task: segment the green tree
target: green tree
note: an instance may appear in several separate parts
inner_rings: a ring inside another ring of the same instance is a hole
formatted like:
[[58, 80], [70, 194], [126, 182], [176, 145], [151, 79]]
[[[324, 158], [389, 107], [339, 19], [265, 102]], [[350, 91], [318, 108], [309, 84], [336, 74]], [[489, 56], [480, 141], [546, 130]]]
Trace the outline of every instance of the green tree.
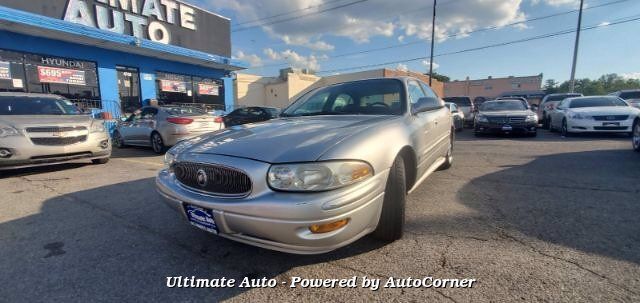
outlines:
[[[632, 89], [640, 89], [640, 79], [626, 79], [616, 74], [606, 74], [595, 80], [587, 79], [588, 78], [580, 79], [576, 79], [575, 87], [575, 91], [587, 95], [603, 95], [621, 90]], [[570, 84], [568, 80], [556, 87], [556, 92], [569, 92]]]
[[[438, 72], [433, 72], [433, 79], [437, 80], [441, 82], [448, 82], [450, 81], [450, 77], [443, 75], [436, 73]], [[425, 75], [429, 75], [427, 72]]]
[[555, 93], [557, 92], [558, 88], [557, 89], [558, 83], [553, 79], [549, 79], [545, 81], [544, 89], [546, 94], [550, 94]]

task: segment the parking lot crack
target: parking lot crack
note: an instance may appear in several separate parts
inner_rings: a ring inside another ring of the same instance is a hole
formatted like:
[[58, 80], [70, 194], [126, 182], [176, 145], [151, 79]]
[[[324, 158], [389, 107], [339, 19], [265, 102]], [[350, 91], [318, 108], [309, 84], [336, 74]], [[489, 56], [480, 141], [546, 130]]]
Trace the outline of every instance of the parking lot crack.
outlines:
[[637, 296], [640, 296], [640, 293], [630, 289], [628, 287], [616, 283], [610, 279], [605, 275], [588, 268], [577, 262], [572, 260], [567, 259], [551, 254], [545, 252], [540, 250], [533, 245], [528, 243], [523, 240], [509, 234], [503, 229], [494, 225], [498, 235], [502, 238], [510, 240], [528, 248], [533, 252], [548, 258], [561, 262], [569, 264], [604, 280], [605, 282], [622, 290]]

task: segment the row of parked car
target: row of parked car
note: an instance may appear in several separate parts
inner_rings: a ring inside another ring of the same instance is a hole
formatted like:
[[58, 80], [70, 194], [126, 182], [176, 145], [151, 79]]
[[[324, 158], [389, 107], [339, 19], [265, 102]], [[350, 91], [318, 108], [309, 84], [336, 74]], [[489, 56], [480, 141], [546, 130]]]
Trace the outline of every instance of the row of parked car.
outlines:
[[622, 133], [629, 134], [632, 138], [634, 150], [640, 150], [640, 90], [628, 90], [617, 92], [604, 96], [585, 96], [575, 93], [550, 94], [544, 97], [539, 104], [529, 104], [525, 98], [517, 97], [503, 97], [488, 101], [474, 102], [468, 97], [450, 97], [444, 98], [451, 111], [457, 129], [461, 129], [466, 125], [473, 127], [475, 135], [480, 135], [490, 133], [520, 133], [535, 136], [540, 126], [553, 132], [560, 132], [564, 137], [579, 133]]

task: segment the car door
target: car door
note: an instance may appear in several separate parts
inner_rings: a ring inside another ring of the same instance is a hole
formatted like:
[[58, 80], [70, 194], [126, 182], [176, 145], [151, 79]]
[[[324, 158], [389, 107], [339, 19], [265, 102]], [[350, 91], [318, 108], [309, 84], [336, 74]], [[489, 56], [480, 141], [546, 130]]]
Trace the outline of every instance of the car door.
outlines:
[[[433, 111], [426, 111], [412, 114], [412, 137], [417, 154], [418, 166], [418, 176], [422, 176], [435, 160], [434, 158], [437, 147], [432, 144], [436, 141], [437, 127], [437, 123], [438, 113]], [[421, 98], [428, 97], [420, 85], [416, 80], [409, 80], [407, 83], [407, 87], [409, 103], [411, 109], [416, 105]]]
[[451, 112], [448, 108], [444, 106], [444, 101], [440, 99], [437, 95], [429, 86], [422, 82], [420, 84], [424, 91], [427, 97], [431, 97], [438, 104], [433, 104], [434, 108], [440, 107], [440, 109], [434, 110], [435, 114], [435, 119], [434, 123], [436, 132], [436, 141], [433, 142], [437, 145], [438, 152], [436, 152], [436, 158], [434, 161], [441, 156], [445, 156], [449, 148], [450, 140], [449, 140], [452, 124]]
[[550, 124], [551, 122], [551, 127], [555, 129], [560, 129], [563, 120], [568, 106], [569, 100], [565, 99], [559, 103], [553, 111], [549, 115], [551, 119]]
[[120, 123], [118, 127], [118, 131], [123, 139], [128, 143], [133, 143], [131, 142], [134, 138], [133, 135], [135, 132], [135, 123], [140, 117], [140, 113], [137, 114], [133, 113], [124, 121]]
[[132, 144], [149, 145], [150, 143], [150, 135], [153, 128], [155, 124], [155, 118], [158, 112], [157, 108], [150, 107], [146, 107], [142, 109], [140, 114], [136, 116], [133, 122], [131, 123], [127, 138], [124, 139]]
[[244, 124], [245, 119], [246, 121], [246, 117], [248, 114], [248, 109], [246, 108], [242, 108], [234, 111], [225, 117], [225, 122], [227, 126], [232, 126]]
[[249, 117], [247, 123], [252, 123], [265, 121], [269, 119], [268, 117], [269, 117], [267, 113], [263, 109], [255, 107], [253, 107], [248, 109], [248, 113]]

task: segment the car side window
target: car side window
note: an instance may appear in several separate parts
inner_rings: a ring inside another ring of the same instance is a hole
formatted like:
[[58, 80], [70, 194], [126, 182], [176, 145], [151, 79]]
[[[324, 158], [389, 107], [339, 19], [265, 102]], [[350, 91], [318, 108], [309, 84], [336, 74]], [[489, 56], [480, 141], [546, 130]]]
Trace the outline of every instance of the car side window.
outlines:
[[248, 111], [247, 108], [244, 108], [236, 110], [230, 114], [230, 116], [237, 117], [241, 117], [246, 116], [248, 115]]
[[452, 103], [450, 108], [451, 112], [458, 112], [458, 110], [457, 105], [453, 104]]
[[427, 97], [432, 97], [438, 99], [439, 99], [438, 95], [427, 85], [423, 83], [420, 83], [421, 86], [425, 93]]
[[155, 108], [146, 108], [140, 113], [141, 119], [154, 119], [158, 112], [159, 111]]
[[409, 81], [408, 86], [408, 92], [411, 105], [412, 104], [416, 104], [420, 98], [426, 97], [426, 95], [420, 86], [416, 81]]
[[566, 99], [562, 101], [558, 104], [557, 108], [559, 109], [563, 109], [567, 107], [569, 102]]
[[344, 110], [347, 106], [348, 105], [354, 104], [354, 102], [350, 95], [342, 94], [335, 98], [331, 110], [333, 112], [340, 112]]
[[249, 108], [248, 111], [248, 115], [255, 117], [256, 117], [260, 116], [264, 114], [262, 110], [258, 108]]

